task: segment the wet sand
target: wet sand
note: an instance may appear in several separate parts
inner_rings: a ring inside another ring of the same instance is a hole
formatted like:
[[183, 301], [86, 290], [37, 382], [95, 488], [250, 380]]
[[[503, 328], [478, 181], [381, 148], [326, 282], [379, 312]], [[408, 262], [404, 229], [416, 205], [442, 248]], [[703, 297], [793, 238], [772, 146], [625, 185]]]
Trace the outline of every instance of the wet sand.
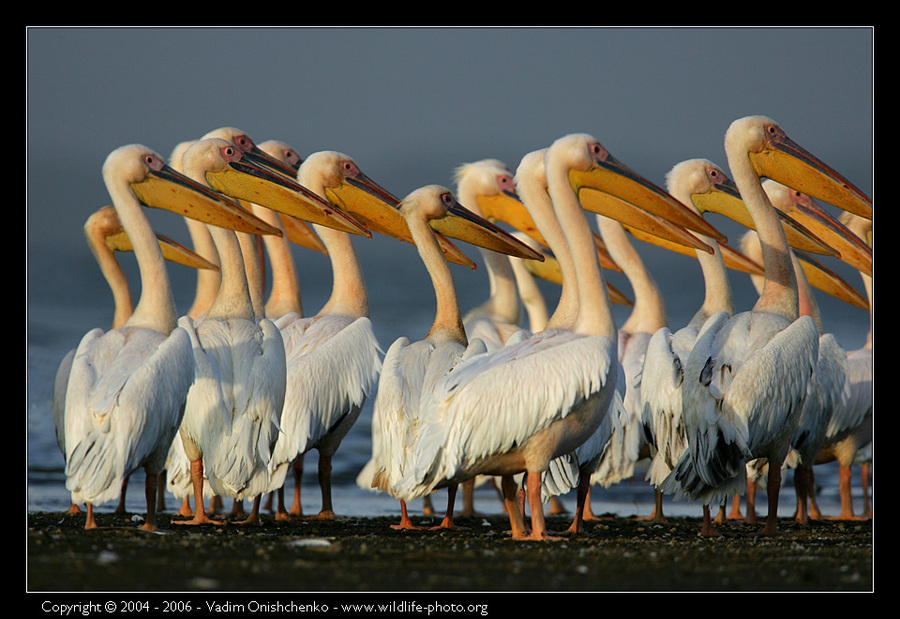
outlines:
[[[389, 528], [398, 518], [346, 518], [323, 522], [309, 520], [282, 522], [265, 513], [260, 525], [186, 526], [173, 523], [171, 514], [160, 514], [161, 533], [140, 531], [140, 515], [99, 514], [100, 530], [83, 530], [83, 517], [57, 513], [36, 513], [28, 515], [26, 588], [35, 604], [54, 599], [52, 592], [107, 592], [74, 598], [78, 600], [125, 599], [110, 592], [162, 592], [186, 594], [198, 605], [207, 593], [211, 599], [247, 600], [241, 593], [281, 592], [277, 600], [347, 602], [384, 599], [370, 594], [391, 592], [390, 600], [405, 599], [412, 593], [443, 592], [459, 602], [480, 599], [499, 605], [502, 598], [487, 594], [502, 592], [737, 592], [760, 591], [797, 592], [868, 592], [874, 590], [873, 521], [820, 521], [801, 526], [789, 518], [779, 521], [783, 534], [769, 539], [754, 536], [760, 525], [733, 521], [720, 527], [721, 538], [699, 538], [699, 518], [674, 517], [659, 525], [644, 520], [610, 515], [587, 523], [585, 534], [577, 538], [538, 542], [512, 540], [508, 533], [508, 520], [501, 515], [457, 519], [460, 531], [402, 531]], [[550, 516], [549, 529], [562, 532], [569, 524], [569, 516]], [[438, 518], [416, 516], [415, 523], [436, 526]]]

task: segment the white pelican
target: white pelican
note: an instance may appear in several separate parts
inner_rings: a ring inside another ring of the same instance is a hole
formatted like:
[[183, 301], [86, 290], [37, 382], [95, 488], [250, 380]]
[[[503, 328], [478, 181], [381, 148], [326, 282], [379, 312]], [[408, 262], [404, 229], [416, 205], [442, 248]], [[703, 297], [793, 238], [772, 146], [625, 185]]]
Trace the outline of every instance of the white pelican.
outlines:
[[[483, 304], [466, 312], [462, 320], [469, 339], [480, 338], [490, 350], [504, 345], [510, 336], [523, 329], [520, 323], [521, 309], [516, 282], [508, 256], [482, 248], [478, 248], [488, 276], [489, 297]], [[513, 176], [507, 169], [496, 164], [476, 162], [459, 166], [454, 172], [456, 195], [461, 204], [479, 216], [485, 216], [479, 206], [479, 200], [517, 200]]]
[[871, 204], [859, 191], [789, 139], [775, 122], [767, 118], [758, 116], [735, 120], [726, 133], [725, 148], [731, 172], [762, 243], [766, 277], [763, 292], [752, 310], [729, 316], [726, 311], [713, 315], [702, 327], [684, 369], [683, 416], [688, 447], [670, 477], [686, 495], [700, 499], [707, 505], [746, 488], [745, 462], [762, 457], [768, 459], [768, 517], [760, 535], [777, 534], [778, 495], [781, 483], [781, 469], [799, 420], [802, 403], [815, 379], [819, 335], [812, 317], [800, 315], [797, 284], [785, 234], [776, 211], [763, 190], [760, 175], [775, 179], [798, 189], [808, 188], [810, 193], [824, 190], [832, 204], [871, 215]]
[[[113, 296], [114, 309], [111, 329], [117, 329], [123, 326], [134, 310], [131, 292], [124, 271], [115, 256], [116, 251], [133, 251], [133, 247], [124, 230], [113, 206], [106, 206], [91, 214], [84, 226], [84, 232], [89, 247]], [[63, 454], [66, 455], [64, 414], [65, 410], [65, 397], [72, 363], [75, 353], [74, 348], [64, 358], [57, 372], [54, 384], [54, 395], [51, 405], [58, 444]], [[217, 266], [172, 240], [156, 234], [164, 259], [202, 270], [218, 271]], [[124, 512], [127, 478], [123, 484], [116, 513]], [[78, 506], [72, 502], [68, 513], [80, 513]]]
[[[450, 190], [438, 185], [429, 185], [414, 191], [401, 202], [401, 211], [431, 279], [436, 297], [435, 319], [425, 338], [411, 343], [407, 337], [397, 338], [385, 355], [372, 419], [372, 486], [390, 493], [401, 501], [401, 523], [394, 528], [417, 528], [411, 523], [406, 509], [407, 495], [397, 492], [403, 481], [410, 475], [415, 464], [413, 460], [421, 406], [439, 380], [447, 376], [464, 358], [486, 351], [481, 339], [469, 342], [463, 325], [452, 275], [435, 233], [437, 229], [456, 239], [467, 240], [481, 247], [511, 253], [511, 247], [522, 256], [540, 256], [492, 224], [461, 206]], [[447, 512], [441, 527], [453, 528], [453, 507], [456, 485], [450, 485]]]
[[[216, 522], [207, 516], [201, 499], [204, 472], [214, 493], [240, 501], [259, 496], [267, 490], [271, 475], [271, 456], [279, 431], [279, 422], [284, 401], [286, 375], [284, 346], [280, 332], [272, 322], [255, 314], [244, 266], [244, 257], [236, 235], [225, 228], [210, 227], [221, 262], [222, 283], [215, 301], [204, 319], [197, 326], [188, 315], [178, 322], [191, 335], [197, 378], [188, 395], [184, 418], [179, 430], [186, 454], [190, 460], [195, 499], [194, 519], [182, 522], [193, 524]], [[227, 195], [246, 200], [292, 215], [299, 214], [346, 229], [361, 230], [350, 218], [282, 175], [267, 172], [267, 168], [226, 140], [209, 138], [198, 141], [185, 152], [183, 162], [184, 172], [199, 183], [214, 186]], [[275, 234], [279, 229], [268, 226]]]
[[[258, 148], [246, 134], [233, 128], [223, 128], [206, 135], [230, 140], [243, 152], [257, 153], [263, 162], [267, 161], [263, 156], [271, 156], [278, 160], [269, 166], [280, 172], [279, 162], [296, 169], [301, 157], [286, 144], [272, 141], [262, 144]], [[185, 454], [181, 438], [175, 438], [167, 465], [167, 489], [183, 501], [178, 515], [191, 516], [192, 512], [187, 502], [193, 491], [189, 460]], [[262, 217], [271, 225], [281, 231], [280, 235], [273, 234], [263, 235], [262, 239], [266, 246], [278, 248], [283, 236], [300, 245], [318, 251], [324, 251], [322, 245], [306, 223], [286, 214], [278, 213], [278, 219]], [[204, 317], [218, 293], [221, 277], [219, 272], [212, 274], [198, 274], [194, 303], [187, 314], [196, 322]], [[275, 311], [286, 312], [285, 306], [302, 311], [295, 280], [293, 291], [287, 278], [279, 276], [273, 284], [266, 312]], [[256, 312], [259, 313], [262, 300], [264, 282], [261, 261], [255, 263], [247, 258], [257, 250], [253, 242], [239, 235], [243, 243], [246, 273], [251, 276], [250, 284]], [[209, 228], [205, 224], [186, 218], [194, 248], [217, 262], [218, 256]], [[170, 157], [171, 165], [177, 170], [181, 169], [184, 152], [198, 140], [191, 140], [177, 144]], [[204, 494], [211, 494], [208, 482], [204, 482]], [[286, 265], [277, 272], [284, 273], [293, 265]], [[239, 503], [235, 503], [235, 512], [239, 511]], [[273, 213], [268, 209], [263, 209], [263, 213]], [[213, 495], [213, 504], [219, 499]]]
[[[618, 352], [624, 379], [623, 415], [621, 426], [614, 431], [592, 476], [591, 483], [606, 487], [632, 476], [635, 464], [641, 457], [641, 450], [645, 443], [642, 421], [641, 380], [641, 370], [651, 336], [658, 330], [668, 326], [668, 318], [660, 289], [634, 246], [630, 241], [622, 224], [603, 215], [596, 215], [598, 229], [613, 260], [620, 265], [632, 288], [634, 299], [632, 312], [618, 330]], [[585, 502], [585, 519], [595, 519], [590, 506], [590, 493]], [[714, 241], [706, 240], [711, 245]]]
[[[415, 474], [401, 489], [401, 494], [413, 496], [481, 474], [501, 475], [514, 538], [545, 539], [546, 533], [541, 500], [542, 477], [553, 460], [571, 453], [599, 429], [612, 401], [619, 373], [615, 328], [593, 238], [572, 184], [593, 186], [599, 181], [604, 190], [615, 191], [624, 179], [630, 189], [637, 180], [630, 171], [609, 172], [613, 161], [599, 143], [582, 133], [559, 138], [544, 154], [549, 195], [574, 260], [578, 306], [570, 329], [549, 328], [530, 337], [457, 365], [433, 398], [432, 411], [423, 407], [420, 423]], [[524, 471], [532, 526], [529, 536], [515, 503], [515, 487], [512, 476]]]
[[[462, 318], [468, 340], [481, 339], [489, 351], [504, 345], [510, 337], [524, 331], [531, 333], [521, 325], [521, 308], [517, 280], [511, 261], [523, 260], [478, 247], [488, 277], [489, 297], [484, 303], [466, 312]], [[480, 205], [488, 205], [488, 212], [507, 212], [511, 209], [505, 202], [512, 201], [522, 208], [517, 195], [513, 175], [505, 164], [494, 158], [461, 165], [454, 172], [456, 195], [461, 203], [477, 215], [485, 217]], [[463, 508], [460, 515], [467, 516], [474, 515], [474, 488], [477, 480], [473, 479], [463, 483]]]
[[[302, 297], [297, 276], [297, 267], [289, 245], [294, 244], [327, 255], [329, 251], [308, 223], [257, 205], [253, 205], [254, 212], [263, 219], [283, 229], [284, 239], [270, 234], [263, 237], [264, 246], [271, 266], [271, 285], [265, 308], [265, 316], [275, 321], [291, 313], [304, 317]], [[296, 172], [302, 162], [302, 158], [294, 148], [283, 142], [275, 140], [269, 140], [259, 144], [260, 150], [287, 165]], [[303, 469], [303, 456], [299, 456], [294, 463], [293, 475], [295, 482], [294, 508], [300, 509], [300, 485]], [[275, 510], [277, 518], [283, 518], [287, 513], [283, 505], [283, 484], [278, 490], [278, 505]], [[270, 493], [269, 502], [273, 498]]]
[[[848, 415], [861, 419], [857, 426], [836, 434], [829, 427], [829, 443], [818, 456], [818, 462], [838, 461], [839, 466], [839, 488], [841, 511], [837, 519], [863, 519], [871, 517], [871, 508], [868, 499], [868, 461], [871, 457], [873, 434], [873, 370], [874, 362], [871, 306], [872, 302], [872, 277], [860, 271], [869, 302], [870, 310], [870, 326], [865, 342], [861, 348], [846, 352], [851, 394], [846, 410]], [[851, 466], [858, 463], [862, 466], [863, 514], [858, 515], [854, 512], [851, 491]], [[845, 212], [841, 219], [858, 237], [871, 243], [872, 221]]]
[[[349, 235], [340, 231], [316, 227], [332, 264], [333, 283], [331, 297], [315, 316], [304, 317], [296, 311], [286, 313], [275, 320], [282, 333], [287, 353], [288, 384], [282, 416], [282, 431], [273, 454], [274, 470], [272, 488], [280, 490], [277, 517], [300, 516], [300, 475], [295, 463], [312, 449], [319, 452], [318, 476], [322, 502], [317, 519], [335, 519], [331, 490], [332, 459], [343, 439], [356, 421], [367, 398], [377, 382], [381, 366], [381, 348], [374, 333], [369, 313], [368, 296], [361, 266]], [[299, 183], [324, 199], [328, 189], [354, 182], [365, 188], [367, 208], [373, 208], [377, 202], [373, 196], [390, 195], [364, 175], [351, 157], [334, 151], [321, 151], [308, 156], [299, 167], [296, 177]], [[287, 472], [293, 468], [295, 475], [295, 494], [293, 507], [286, 513], [283, 507], [282, 488]], [[353, 191], [347, 191], [343, 206], [348, 209], [354, 206]], [[395, 209], [393, 201], [382, 201], [381, 209]]]
[[140, 205], [159, 207], [233, 227], [259, 221], [216, 194], [205, 189], [166, 166], [159, 155], [141, 145], [128, 145], [112, 151], [103, 165], [103, 177], [122, 226], [134, 248], [141, 277], [141, 296], [132, 314], [122, 327], [104, 333], [98, 328], [87, 333], [79, 345], [72, 363], [65, 403], [65, 436], [67, 486], [75, 501], [88, 503], [86, 528], [96, 527], [92, 505], [110, 500], [120, 492], [122, 481], [140, 466], [146, 470], [148, 511], [144, 529], [156, 530], [156, 484], [172, 440], [182, 418], [187, 392], [194, 376], [188, 333], [176, 325], [176, 314], [171, 288], [158, 242]]
[[[794, 480], [797, 502], [796, 521], [801, 524], [809, 523], [809, 499], [813, 491], [813, 466], [820, 449], [826, 444], [829, 427], [837, 427], [839, 432], [857, 426], [862, 419], [847, 419], [844, 413], [850, 397], [850, 391], [846, 353], [832, 334], [824, 332], [822, 321], [818, 306], [799, 261], [792, 255], [797, 280], [801, 315], [812, 316], [819, 331], [819, 341], [816, 377], [810, 394], [803, 402], [797, 429], [792, 440], [792, 447], [796, 454], [796, 463], [794, 467]], [[741, 243], [742, 250], [747, 256], [753, 257], [762, 253], [758, 237], [754, 231], [748, 231], [743, 237]], [[763, 184], [773, 204], [778, 199], [769, 187], [771, 180]], [[762, 282], [758, 275], [751, 279], [758, 292], [762, 290]], [[754, 515], [754, 508], [748, 494], [748, 517], [752, 522]], [[748, 489], [753, 480], [752, 475], [748, 482]]]
[[[734, 313], [733, 297], [726, 269], [726, 255], [731, 266], [746, 271], [763, 273], [761, 266], [713, 239], [699, 235], [713, 249], [712, 253], [696, 250], [695, 255], [700, 265], [704, 283], [704, 300], [687, 325], [673, 332], [667, 326], [657, 330], [650, 339], [642, 369], [641, 384], [642, 418], [654, 451], [647, 476], [655, 490], [655, 506], [652, 519], [658, 523], [664, 520], [660, 487], [682, 455], [686, 446], [682, 416], [682, 399], [681, 388], [684, 378], [683, 369], [701, 327], [710, 316], [720, 312], [730, 315]], [[728, 208], [741, 208], [740, 195], [735, 185], [719, 167], [705, 159], [691, 159], [678, 164], [666, 175], [666, 187], [673, 196], [701, 214], [710, 210], [722, 211]], [[709, 521], [708, 507], [704, 506], [705, 523]]]
[[[810, 517], [810, 500], [814, 495], [814, 483], [813, 466], [820, 451], [825, 445], [859, 427], [865, 415], [865, 408], [848, 408], [851, 395], [850, 377], [847, 354], [832, 334], [825, 332], [818, 306], [805, 274], [807, 270], [792, 252], [799, 293], [800, 313], [812, 316], [819, 330], [819, 355], [817, 365], [817, 378], [813, 392], [804, 402], [797, 432], [792, 443], [798, 459], [795, 469], [794, 480], [798, 504], [796, 518], [799, 523], [806, 524]], [[766, 180], [762, 185], [774, 207], [796, 216], [800, 207], [823, 217], [816, 229], [821, 233], [840, 228], [844, 242], [837, 245], [842, 247], [841, 259], [858, 267], [864, 278], [871, 272], [871, 252], [854, 250], [863, 241], [838, 222], [827, 217], [824, 211], [807, 196], [772, 180]], [[751, 230], [742, 238], [742, 251], [753, 258], [762, 253], [758, 236]], [[762, 289], [761, 277], [751, 277], [758, 292]], [[857, 238], [856, 244], [847, 237]]]

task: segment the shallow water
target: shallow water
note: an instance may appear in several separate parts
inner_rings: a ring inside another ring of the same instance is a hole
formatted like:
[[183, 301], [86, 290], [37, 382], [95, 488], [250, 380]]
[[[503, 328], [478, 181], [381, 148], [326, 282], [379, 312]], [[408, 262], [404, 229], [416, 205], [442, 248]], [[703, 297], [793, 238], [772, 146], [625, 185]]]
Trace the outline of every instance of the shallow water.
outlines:
[[[50, 410], [54, 376], [61, 360], [91, 327], [107, 327], [111, 319], [111, 297], [86, 248], [76, 245], [30, 258], [29, 273], [27, 387], [28, 511], [59, 511], [68, 507], [63, 458], [57, 445]], [[414, 248], [405, 244], [399, 249], [378, 238], [355, 243], [367, 278], [372, 316], [377, 336], [384, 351], [398, 337], [423, 338], [434, 314], [434, 295]], [[334, 501], [337, 514], [369, 516], [399, 514], [399, 505], [390, 497], [358, 488], [354, 479], [371, 454], [369, 431], [373, 398], [369, 399], [357, 424], [346, 438], [334, 461]], [[671, 325], [685, 324], [696, 307], [698, 270], [695, 263], [680, 257], [658, 260], [650, 265], [664, 292]], [[611, 488], [594, 490], [593, 503], [594, 512], [624, 515], [649, 515], [652, 510], [652, 492], [640, 475]], [[301, 283], [305, 312], [312, 313], [326, 301], [330, 286], [330, 273], [326, 259], [297, 253], [301, 268]], [[454, 272], [462, 308], [473, 308], [487, 298], [488, 288], [483, 267], [473, 271], [458, 266]], [[861, 344], [867, 327], [864, 313], [828, 304], [849, 315], [849, 319], [835, 322], [835, 333], [847, 348]], [[839, 513], [836, 465], [817, 466], [817, 484], [821, 487], [820, 506], [826, 514]], [[315, 513], [321, 504], [315, 478], [316, 452], [307, 455], [303, 492], [304, 512]], [[179, 308], [187, 308], [193, 293], [193, 276], [182, 267], [171, 267], [172, 283]], [[126, 496], [129, 511], [145, 511], [142, 472], [133, 478]], [[494, 490], [486, 486], [477, 489], [476, 507], [487, 514], [502, 512]], [[787, 474], [778, 512], [790, 516], [794, 508], [791, 474]], [[666, 514], [698, 515], [700, 507], [696, 505], [667, 501]], [[132, 255], [119, 258], [129, 274], [129, 282], [137, 279]], [[609, 279], [630, 295], [627, 283], [620, 274], [610, 274]], [[543, 288], [551, 308], [559, 291], [548, 285]], [[446, 495], [439, 491], [434, 500], [436, 509], [442, 512]], [[622, 321], [628, 314], [627, 308], [615, 307], [616, 319]], [[574, 493], [562, 498], [568, 508], [574, 507]], [[746, 295], [742, 290], [735, 293], [740, 308]], [[857, 511], [860, 505], [858, 482], [854, 484]], [[65, 258], [65, 267], [53, 266], [60, 257]], [[109, 504], [97, 507], [101, 512], [116, 507]], [[477, 261], [477, 254], [467, 247], [467, 253]], [[174, 509], [174, 496], [166, 505]]]

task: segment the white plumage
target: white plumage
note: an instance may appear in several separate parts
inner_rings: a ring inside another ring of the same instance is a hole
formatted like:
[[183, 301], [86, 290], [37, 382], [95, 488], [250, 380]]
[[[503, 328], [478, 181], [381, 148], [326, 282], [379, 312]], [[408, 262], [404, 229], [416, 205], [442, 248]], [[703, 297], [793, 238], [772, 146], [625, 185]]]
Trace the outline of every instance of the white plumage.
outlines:
[[[329, 300], [316, 316], [303, 317], [297, 312], [288, 312], [275, 321], [284, 338], [289, 376], [282, 421], [283, 432], [275, 446], [273, 488], [281, 488], [288, 471], [295, 460], [313, 449], [319, 450], [319, 478], [322, 495], [320, 518], [334, 518], [330, 486], [331, 460], [342, 440], [358, 418], [366, 398], [375, 387], [381, 367], [381, 350], [368, 315], [368, 299], [360, 265], [348, 234], [317, 226], [317, 231], [332, 261], [333, 289]], [[355, 161], [340, 153], [325, 151], [309, 155], [300, 167], [297, 176], [299, 183], [324, 198], [327, 187], [335, 187], [359, 173]], [[300, 506], [296, 502], [291, 513], [301, 514]]]
[[546, 538], [541, 501], [541, 478], [555, 458], [571, 453], [598, 429], [612, 400], [618, 375], [615, 330], [592, 236], [567, 176], [569, 168], [587, 169], [596, 163], [595, 142], [587, 136], [575, 135], [560, 139], [545, 154], [549, 194], [576, 264], [577, 312], [570, 329], [551, 329], [510, 343], [495, 351], [475, 356], [455, 368], [422, 406], [413, 479], [406, 481], [397, 494], [406, 498], [422, 495], [437, 487], [457, 483], [479, 474], [501, 475], [514, 537], [526, 537], [525, 527], [515, 503], [512, 475], [527, 472], [527, 492], [532, 518], [532, 538]]
[[[67, 487], [75, 500], [88, 502], [87, 526], [95, 526], [91, 505], [110, 500], [119, 493], [123, 479], [140, 466], [146, 470], [148, 511], [145, 529], [156, 529], [155, 506], [157, 477], [164, 465], [169, 446], [182, 418], [187, 393], [194, 376], [189, 335], [177, 326], [174, 302], [161, 251], [140, 204], [173, 208], [208, 208], [207, 216], [219, 208], [213, 193], [168, 182], [182, 178], [164, 164], [160, 156], [137, 144], [114, 150], [104, 163], [103, 176], [123, 227], [133, 245], [141, 275], [142, 292], [137, 307], [123, 327], [104, 333], [97, 328], [86, 334], [76, 350], [66, 394], [65, 433]], [[184, 191], [191, 195], [191, 206], [181, 207]]]
[[[191, 336], [197, 378], [188, 395], [185, 415], [179, 431], [187, 457], [190, 461], [195, 498], [194, 519], [185, 522], [193, 524], [212, 522], [206, 514], [202, 499], [202, 487], [204, 476], [215, 494], [240, 500], [258, 497], [269, 488], [272, 471], [272, 454], [280, 429], [279, 425], [285, 396], [286, 379], [285, 352], [281, 333], [270, 320], [257, 316], [254, 311], [240, 245], [234, 232], [218, 227], [210, 227], [222, 268], [222, 282], [216, 298], [204, 319], [198, 325], [187, 315], [178, 322]], [[204, 139], [185, 151], [183, 162], [185, 173], [201, 184], [207, 182], [208, 173], [231, 169], [233, 163], [242, 161], [242, 154], [232, 143], [219, 139]], [[277, 202], [265, 206], [281, 208]]]
[[[468, 341], [462, 324], [457, 297], [449, 266], [440, 249], [433, 227], [453, 227], [460, 222], [466, 222], [467, 228], [458, 232], [447, 232], [451, 236], [465, 240], [470, 237], [468, 231], [473, 229], [524, 248], [521, 244], [487, 222], [461, 207], [448, 189], [433, 184], [412, 192], [402, 203], [401, 209], [432, 281], [436, 299], [435, 319], [424, 340], [413, 343], [407, 338], [398, 338], [386, 353], [374, 409], [372, 427], [373, 442], [371, 467], [373, 487], [386, 491], [401, 501], [402, 517], [399, 527], [412, 528], [406, 509], [406, 501], [428, 494], [433, 488], [420, 492], [409, 489], [415, 482], [420, 462], [433, 456], [427, 445], [422, 449], [422, 428], [429, 424], [432, 431], [441, 432], [440, 421], [429, 419], [431, 395], [462, 361], [485, 351], [484, 343], [479, 340]], [[456, 483], [452, 483], [446, 516], [441, 526], [452, 527], [453, 507]], [[478, 239], [480, 245], [493, 250], [483, 239]]]
[[[705, 290], [703, 302], [688, 325], [674, 331], [667, 327], [662, 327], [653, 334], [648, 343], [640, 380], [643, 424], [647, 431], [653, 451], [647, 477], [656, 490], [656, 503], [653, 517], [657, 522], [664, 519], [659, 488], [683, 454], [686, 444], [682, 414], [682, 388], [687, 357], [704, 322], [715, 312], [733, 313], [733, 299], [720, 244], [703, 235], [699, 237], [713, 249], [712, 253], [696, 249], [695, 253], [701, 268]], [[720, 168], [706, 159], [694, 159], [678, 163], [667, 175], [667, 188], [674, 197], [700, 213], [694, 201], [707, 200], [740, 200], [736, 187]]]
[[[114, 309], [111, 330], [122, 327], [134, 310], [130, 289], [123, 270], [115, 256], [115, 251], [132, 251], [133, 247], [119, 220], [114, 207], [106, 206], [93, 213], [85, 223], [84, 231], [89, 246], [113, 295]], [[51, 405], [58, 444], [65, 456], [65, 398], [71, 368], [75, 353], [75, 348], [64, 358], [58, 369], [54, 384], [54, 395]], [[201, 257], [168, 238], [157, 235], [164, 258], [203, 270], [217, 271], [216, 267]], [[123, 512], [127, 478], [122, 487], [117, 513]], [[78, 513], [79, 507], [73, 502], [68, 512]]]
[[[726, 311], [715, 314], [702, 327], [686, 364], [683, 392], [683, 412], [688, 448], [670, 478], [680, 485], [680, 490], [708, 505], [746, 488], [745, 461], [765, 457], [769, 464], [768, 482], [769, 514], [761, 534], [775, 534], [781, 468], [799, 422], [801, 408], [816, 378], [819, 334], [811, 317], [799, 315], [798, 291], [785, 237], [777, 214], [762, 189], [759, 174], [778, 175], [778, 157], [788, 150], [796, 161], [798, 149], [771, 119], [750, 117], [733, 122], [726, 135], [726, 152], [734, 179], [752, 216], [763, 246], [766, 277], [763, 292], [753, 310], [729, 317]], [[783, 181], [789, 184], [802, 181], [800, 173]]]

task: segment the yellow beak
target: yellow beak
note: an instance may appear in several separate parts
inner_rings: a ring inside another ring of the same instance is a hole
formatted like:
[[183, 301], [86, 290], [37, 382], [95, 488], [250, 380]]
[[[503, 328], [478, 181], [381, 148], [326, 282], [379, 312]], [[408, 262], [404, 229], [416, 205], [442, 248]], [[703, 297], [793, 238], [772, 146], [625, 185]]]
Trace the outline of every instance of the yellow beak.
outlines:
[[749, 152], [749, 157], [758, 175], [776, 181], [810, 196], [867, 219], [872, 219], [872, 200], [851, 183], [785, 135], [781, 129], [773, 125], [767, 125], [766, 132], [768, 143], [760, 152]]
[[290, 242], [302, 247], [328, 255], [327, 249], [313, 229], [305, 222], [294, 217], [278, 213], [285, 231], [285, 235]]
[[870, 309], [868, 299], [839, 276], [816, 260], [811, 256], [795, 250], [795, 252], [809, 284], [813, 287], [852, 305], [866, 310]]
[[481, 216], [475, 214], [456, 201], [448, 207], [446, 216], [429, 220], [430, 225], [435, 232], [451, 238], [464, 241], [480, 247], [515, 257], [530, 260], [542, 261], [544, 256]]
[[141, 203], [149, 207], [164, 209], [205, 223], [253, 234], [281, 234], [280, 230], [271, 226], [257, 217], [234, 201], [178, 172], [165, 164], [160, 170], [151, 170], [145, 180], [129, 184]]
[[[102, 228], [96, 228], [100, 233], [106, 245], [111, 251], [134, 252], [133, 244], [119, 222], [113, 207], [106, 207], [97, 211], [93, 217], [101, 218], [108, 213], [103, 220]], [[156, 235], [164, 258], [172, 262], [193, 268], [218, 271], [219, 267], [186, 247], [169, 238], [157, 233]], [[92, 221], [101, 222], [100, 218]]]
[[[728, 218], [751, 230], [755, 230], [755, 224], [733, 181], [726, 178], [713, 185], [707, 192], [692, 195], [691, 200], [700, 213], [715, 213]], [[824, 255], [838, 256], [839, 252], [824, 240], [783, 211], [778, 211], [788, 244], [793, 248], [812, 253]]]
[[713, 254], [713, 249], [707, 244], [682, 227], [671, 223], [652, 213], [635, 207], [631, 204], [612, 195], [599, 191], [585, 188], [580, 191], [579, 197], [582, 207], [586, 210], [615, 219], [627, 228], [641, 231], [663, 243], [674, 245], [681, 245], [691, 249], [697, 249]]
[[[524, 260], [523, 263], [527, 270], [533, 275], [544, 280], [558, 285], [562, 285], [562, 280], [561, 269], [558, 261], [549, 249], [538, 249], [544, 258], [543, 261], [528, 260]], [[611, 302], [629, 307], [633, 306], [633, 301], [608, 281], [605, 282]]]
[[[873, 257], [871, 248], [860, 238], [832, 216], [805, 194], [796, 195], [789, 209], [785, 211], [789, 216], [819, 237], [823, 239], [840, 254], [840, 259], [860, 271], [868, 275], [872, 275], [872, 263]], [[781, 209], [780, 205], [775, 204], [776, 208]]]
[[[682, 238], [682, 242], [695, 243], [675, 229], [679, 226], [687, 231], [702, 234], [715, 240], [724, 242], [727, 238], [701, 217], [669, 194], [618, 161], [609, 152], [604, 152], [588, 170], [571, 169], [569, 173], [570, 184], [578, 195], [583, 207], [587, 210], [615, 219], [625, 224], [631, 218], [631, 225], [636, 225], [639, 213], [628, 213], [636, 208], [655, 216], [650, 218], [639, 217], [649, 228], [645, 230], [655, 235], [666, 233]], [[609, 195], [619, 199], [615, 201], [604, 199], [596, 193]]]
[[290, 216], [312, 223], [346, 232], [370, 237], [371, 233], [355, 218], [330, 204], [286, 175], [258, 162], [257, 158], [242, 153], [239, 159], [230, 162], [220, 170], [206, 172], [206, 178], [212, 188], [226, 195], [260, 205]]
[[[406, 220], [400, 212], [400, 201], [364, 173], [360, 172], [353, 176], [345, 177], [339, 186], [325, 188], [326, 197], [329, 201], [360, 220], [370, 230], [414, 245]], [[475, 269], [477, 265], [443, 235], [438, 234], [437, 238], [446, 258], [449, 262]]]
[[[541, 245], [546, 247], [548, 244], [538, 229], [526, 207], [517, 196], [505, 191], [492, 196], [478, 195], [476, 200], [479, 210], [486, 219], [493, 222], [502, 221], [523, 233]], [[595, 242], [597, 246], [600, 263], [603, 268], [622, 273], [621, 267], [611, 258], [600, 236], [594, 233]]]

